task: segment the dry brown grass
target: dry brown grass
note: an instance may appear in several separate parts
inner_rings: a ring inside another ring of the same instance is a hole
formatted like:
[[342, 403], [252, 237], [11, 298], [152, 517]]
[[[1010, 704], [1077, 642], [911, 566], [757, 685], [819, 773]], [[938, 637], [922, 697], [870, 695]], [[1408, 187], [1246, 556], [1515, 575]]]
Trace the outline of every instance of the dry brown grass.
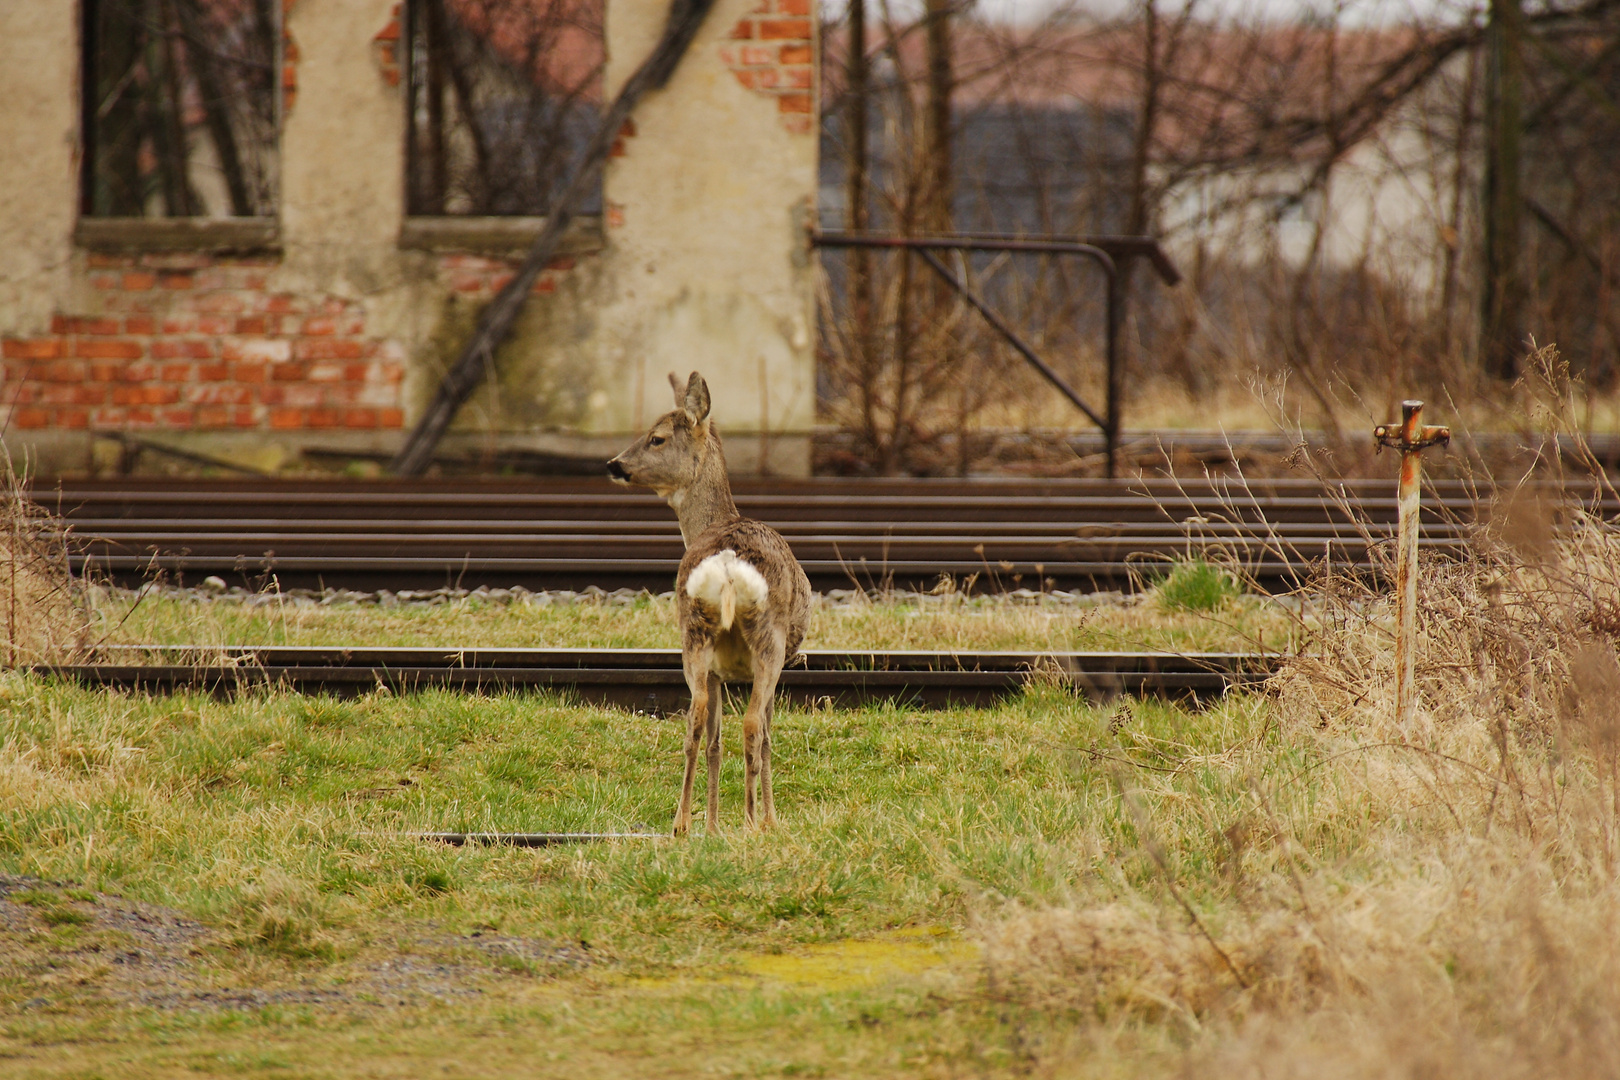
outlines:
[[1261, 779], [1260, 762], [1276, 748], [1233, 747], [1230, 769], [1250, 777], [1248, 810], [1223, 824], [1223, 862], [1201, 881], [1162, 848], [1145, 807], [1170, 795], [1169, 779], [1147, 771], [1113, 778], [1159, 886], [1130, 901], [1015, 911], [984, 930], [995, 992], [1024, 1004], [1103, 1021], [1100, 1031], [1147, 1030], [1166, 1022], [1186, 1029], [1188, 1050], [1164, 1055], [1169, 1071], [1192, 1076], [1608, 1077], [1620, 1074], [1620, 610], [1620, 540], [1609, 523], [1509, 491], [1465, 559], [1425, 564], [1420, 582], [1419, 715], [1408, 729], [1394, 720], [1393, 601], [1375, 584], [1339, 577], [1323, 581], [1306, 649], [1271, 685], [1279, 742], [1301, 755], [1291, 776]]
[[66, 549], [67, 531], [62, 521], [28, 497], [25, 485], [6, 459], [0, 477], [0, 660], [6, 667], [65, 661], [82, 654], [91, 644], [93, 615], [80, 581], [70, 572]]

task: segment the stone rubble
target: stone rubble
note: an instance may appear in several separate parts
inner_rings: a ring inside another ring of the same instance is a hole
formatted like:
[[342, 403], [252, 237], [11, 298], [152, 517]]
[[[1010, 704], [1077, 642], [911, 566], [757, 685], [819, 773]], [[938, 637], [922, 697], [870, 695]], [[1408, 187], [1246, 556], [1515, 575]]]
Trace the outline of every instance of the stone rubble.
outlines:
[[[137, 594], [204, 603], [233, 603], [245, 606], [326, 607], [341, 605], [370, 605], [385, 609], [460, 604], [541, 607], [580, 605], [629, 606], [655, 599], [666, 603], [674, 601], [674, 591], [659, 592], [622, 588], [610, 591], [591, 585], [582, 590], [531, 590], [522, 586], [462, 588], [446, 587], [429, 590], [381, 590], [373, 592], [335, 588], [316, 589], [298, 588], [257, 591], [227, 584], [222, 578], [210, 576], [197, 585], [152, 584], [139, 589], [114, 586], [107, 589], [113, 596], [132, 600]], [[1092, 592], [1053, 590], [1039, 592], [1024, 588], [996, 594], [896, 592], [870, 592], [858, 589], [835, 589], [815, 595], [820, 606], [849, 607], [878, 602], [922, 608], [979, 607], [995, 604], [1032, 606], [1113, 607], [1137, 605], [1147, 594], [1128, 594], [1116, 591]]]

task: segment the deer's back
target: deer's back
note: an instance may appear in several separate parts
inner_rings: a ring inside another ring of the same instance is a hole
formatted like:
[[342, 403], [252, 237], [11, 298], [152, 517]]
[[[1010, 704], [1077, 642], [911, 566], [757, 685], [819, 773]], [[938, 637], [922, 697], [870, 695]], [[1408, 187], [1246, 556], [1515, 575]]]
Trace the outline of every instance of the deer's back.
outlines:
[[677, 578], [676, 593], [682, 631], [694, 624], [712, 621], [712, 614], [707, 612], [687, 594], [687, 583], [694, 569], [705, 560], [728, 549], [762, 576], [768, 588], [767, 608], [771, 618], [781, 620], [786, 638], [786, 656], [790, 659], [797, 655], [808, 625], [811, 593], [808, 580], [787, 542], [776, 530], [761, 522], [745, 518], [737, 518], [708, 530], [693, 540], [682, 559]]

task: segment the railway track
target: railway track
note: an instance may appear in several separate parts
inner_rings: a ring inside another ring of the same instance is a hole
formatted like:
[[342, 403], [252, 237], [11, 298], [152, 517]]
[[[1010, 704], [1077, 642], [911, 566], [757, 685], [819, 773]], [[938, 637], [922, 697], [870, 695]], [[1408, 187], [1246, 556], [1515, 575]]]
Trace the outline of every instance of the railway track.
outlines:
[[[684, 548], [672, 512], [655, 496], [588, 479], [513, 483], [458, 481], [430, 482], [74, 482], [35, 496], [60, 510], [69, 524], [72, 561], [125, 581], [158, 571], [193, 581], [212, 574], [249, 586], [275, 579], [283, 587], [432, 588], [446, 585], [668, 589]], [[1393, 536], [1396, 506], [1392, 481], [1357, 481], [1331, 497], [1314, 481], [1274, 480], [1226, 491], [1209, 482], [1066, 480], [809, 480], [738, 481], [735, 494], [742, 513], [767, 521], [785, 533], [817, 589], [864, 587], [928, 588], [943, 574], [981, 587], [1119, 588], [1138, 574], [1178, 558], [1216, 557], [1238, 564], [1269, 587], [1299, 581], [1323, 560], [1364, 567]], [[1455, 481], [1439, 481], [1425, 494], [1424, 548], [1458, 551], [1480, 515], [1477, 492]]]
[[[384, 687], [401, 690], [441, 687], [470, 692], [522, 688], [566, 690], [584, 700], [658, 714], [680, 711], [690, 703], [678, 649], [487, 649], [320, 647], [239, 647], [205, 650], [183, 646], [135, 646], [105, 650], [99, 663], [42, 665], [33, 670], [89, 684], [164, 692], [187, 689], [227, 692], [268, 685], [348, 696]], [[1021, 690], [1033, 677], [1057, 680], [1096, 696], [1159, 694], [1207, 696], [1260, 681], [1274, 671], [1278, 656], [1254, 653], [810, 651], [801, 663], [783, 670], [778, 694], [798, 704], [830, 703], [844, 708], [884, 700], [929, 707], [991, 704]]]
[[[1219, 464], [1238, 462], [1272, 465], [1304, 444], [1314, 448], [1354, 447], [1363, 434], [1350, 432], [1340, 444], [1325, 432], [1307, 432], [1126, 429], [1119, 434], [1118, 461], [1131, 467], [1154, 470], [1171, 461]], [[1521, 469], [1535, 455], [1549, 453], [1554, 445], [1565, 461], [1573, 464], [1589, 458], [1609, 471], [1620, 467], [1620, 433], [1561, 434], [1555, 437], [1513, 432], [1483, 432], [1458, 430], [1454, 437], [1456, 447], [1493, 462], [1514, 463]], [[976, 437], [982, 443], [1028, 451], [1063, 446], [1080, 458], [1100, 458], [1105, 452], [1107, 442], [1100, 431], [990, 429], [980, 431]], [[831, 431], [817, 434], [818, 445], [857, 458], [861, 450], [852, 434]]]

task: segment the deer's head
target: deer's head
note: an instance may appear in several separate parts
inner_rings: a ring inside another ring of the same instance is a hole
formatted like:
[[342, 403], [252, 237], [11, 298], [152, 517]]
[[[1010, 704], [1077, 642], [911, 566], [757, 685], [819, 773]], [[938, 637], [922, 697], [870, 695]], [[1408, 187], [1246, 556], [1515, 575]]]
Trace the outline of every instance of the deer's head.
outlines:
[[675, 396], [676, 408], [658, 418], [645, 435], [630, 447], [607, 463], [608, 474], [618, 483], [652, 488], [664, 497], [691, 486], [698, 478], [709, 454], [711, 437], [709, 390], [702, 376], [693, 371], [684, 386], [673, 372], [669, 377]]

